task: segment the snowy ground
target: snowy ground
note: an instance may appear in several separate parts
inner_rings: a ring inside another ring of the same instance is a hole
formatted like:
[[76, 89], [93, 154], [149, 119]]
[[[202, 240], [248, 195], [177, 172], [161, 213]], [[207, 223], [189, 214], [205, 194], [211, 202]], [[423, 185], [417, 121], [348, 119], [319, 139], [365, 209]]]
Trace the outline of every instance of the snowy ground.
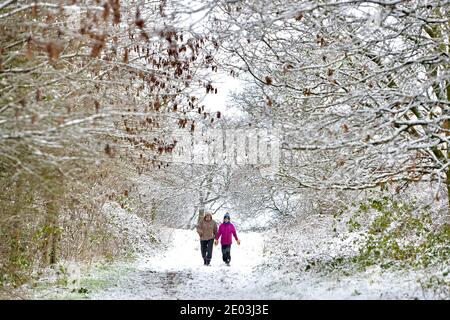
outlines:
[[[25, 286], [20, 293], [24, 298], [47, 299], [219, 299], [227, 300], [256, 299], [450, 299], [450, 270], [448, 265], [438, 266], [433, 270], [384, 270], [376, 265], [362, 272], [356, 271], [349, 265], [333, 267], [328, 271], [320, 264], [337, 258], [350, 257], [356, 254], [361, 243], [361, 235], [357, 233], [334, 233], [331, 216], [315, 216], [260, 232], [238, 232], [242, 245], [233, 244], [231, 252], [231, 267], [225, 266], [221, 258], [220, 246], [214, 247], [212, 263], [209, 267], [203, 265], [198, 234], [194, 230], [173, 229], [150, 225], [143, 219], [116, 206], [106, 205], [104, 211], [111, 220], [111, 234], [126, 235], [132, 256], [128, 260], [91, 266], [67, 261], [43, 274], [35, 284]], [[311, 266], [314, 261], [321, 262]]]
[[[443, 268], [424, 271], [387, 271], [374, 266], [363, 272], [356, 272], [350, 268], [344, 272], [337, 270], [325, 271], [320, 267], [308, 267], [312, 261], [325, 261], [339, 257], [351, 256], [356, 253], [361, 242], [357, 233], [335, 236], [332, 232], [332, 220], [327, 216], [316, 216], [310, 219], [302, 219], [300, 224], [291, 223], [278, 229], [261, 232], [238, 232], [242, 245], [233, 244], [231, 252], [231, 267], [225, 266], [221, 258], [220, 246], [214, 247], [213, 258], [209, 267], [203, 265], [197, 232], [190, 230], [150, 227], [144, 220], [117, 207], [108, 205], [104, 211], [111, 219], [111, 232], [125, 234], [130, 241], [130, 249], [138, 259], [101, 265], [81, 270], [77, 263], [66, 265], [67, 275], [45, 277], [32, 291], [32, 297], [36, 299], [234, 299], [440, 299], [450, 299], [447, 289], [438, 293], [422, 288], [435, 274], [441, 280]], [[446, 278], [450, 283], [450, 274]], [[154, 238], [160, 240], [156, 244]]]
[[259, 294], [255, 289], [258, 278], [255, 268], [263, 262], [263, 242], [262, 235], [257, 233], [240, 233], [241, 245], [233, 244], [231, 252], [232, 259], [230, 267], [225, 266], [221, 259], [220, 245], [214, 248], [211, 266], [203, 266], [198, 237], [195, 231], [177, 229], [172, 232], [170, 241], [172, 245], [166, 253], [152, 257], [144, 258], [136, 264], [136, 268], [125, 277], [119, 280], [116, 287], [109, 288], [91, 295], [91, 299], [256, 299], [260, 298]]
[[378, 268], [369, 269], [365, 272], [347, 276], [336, 274], [325, 275], [312, 271], [305, 272], [302, 267], [296, 268], [291, 261], [301, 261], [301, 257], [296, 256], [295, 249], [287, 253], [292, 259], [272, 261], [278, 256], [266, 254], [269, 234], [255, 233], [240, 233], [241, 245], [233, 244], [232, 249], [232, 267], [225, 266], [221, 259], [220, 246], [215, 247], [211, 267], [203, 266], [198, 238], [194, 231], [176, 229], [171, 234], [170, 241], [172, 245], [167, 252], [143, 259], [125, 276], [121, 278], [111, 287], [89, 295], [91, 299], [247, 299], [421, 299], [434, 298], [423, 291], [418, 281], [424, 274], [412, 272], [386, 272]]

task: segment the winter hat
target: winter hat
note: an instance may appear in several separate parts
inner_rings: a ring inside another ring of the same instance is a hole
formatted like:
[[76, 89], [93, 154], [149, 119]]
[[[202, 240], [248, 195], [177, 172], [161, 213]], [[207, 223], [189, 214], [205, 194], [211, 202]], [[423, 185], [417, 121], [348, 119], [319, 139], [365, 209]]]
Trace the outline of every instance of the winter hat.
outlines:
[[224, 219], [230, 219], [230, 216], [227, 212], [224, 216]]
[[212, 221], [212, 214], [208, 212], [204, 214], [204, 218], [203, 218], [205, 221], [208, 216], [211, 218]]

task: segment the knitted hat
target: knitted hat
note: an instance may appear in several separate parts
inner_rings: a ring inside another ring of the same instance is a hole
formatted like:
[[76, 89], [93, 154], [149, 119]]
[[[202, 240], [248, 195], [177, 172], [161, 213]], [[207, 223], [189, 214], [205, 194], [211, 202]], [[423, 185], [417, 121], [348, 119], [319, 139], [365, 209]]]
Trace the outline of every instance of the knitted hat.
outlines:
[[224, 219], [230, 219], [230, 216], [227, 212], [224, 216]]

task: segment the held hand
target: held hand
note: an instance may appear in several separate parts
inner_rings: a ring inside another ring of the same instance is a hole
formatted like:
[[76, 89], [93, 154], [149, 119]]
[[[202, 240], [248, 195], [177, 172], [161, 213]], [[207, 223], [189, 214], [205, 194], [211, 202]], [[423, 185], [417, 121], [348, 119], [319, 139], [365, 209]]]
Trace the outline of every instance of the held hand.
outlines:
[[218, 240], [215, 240], [214, 243], [215, 246], [219, 245], [218, 244]]

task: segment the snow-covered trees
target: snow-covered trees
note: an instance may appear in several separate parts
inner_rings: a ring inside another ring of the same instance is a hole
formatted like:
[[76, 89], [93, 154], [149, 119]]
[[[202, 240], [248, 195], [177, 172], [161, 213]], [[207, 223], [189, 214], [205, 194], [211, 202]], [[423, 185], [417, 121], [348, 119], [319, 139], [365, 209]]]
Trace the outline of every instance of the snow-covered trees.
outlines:
[[[350, 2], [328, 1], [281, 1], [255, 1], [223, 2], [221, 9], [211, 20], [211, 27], [222, 46], [224, 54], [234, 58], [226, 60], [230, 69], [248, 74], [253, 80], [252, 90], [241, 99], [249, 113], [262, 115], [282, 126], [284, 133], [283, 150], [290, 156], [299, 159], [294, 166], [281, 167], [280, 175], [302, 187], [347, 190], [392, 186], [400, 190], [402, 185], [418, 181], [436, 181], [441, 189], [450, 191], [449, 132], [449, 5], [441, 1], [354, 1]], [[435, 190], [437, 198], [449, 196]]]
[[[107, 236], [90, 238], [90, 234], [105, 234], [99, 212], [105, 202], [113, 201], [125, 206], [131, 204], [152, 221], [160, 219], [167, 224], [192, 224], [200, 211], [233, 207], [249, 218], [264, 212], [274, 212], [281, 217], [294, 217], [305, 212], [331, 213], [360, 191], [378, 187], [399, 193], [407, 185], [422, 183], [438, 202], [450, 194], [450, 151], [449, 4], [444, 1], [364, 1], [222, 0], [192, 2], [178, 1], [69, 0], [65, 1], [3, 0], [0, 4], [0, 185], [3, 191], [0, 197], [0, 253], [2, 274], [14, 274], [17, 269], [29, 269], [36, 260], [45, 265], [54, 263], [60, 257], [83, 256], [83, 250], [92, 250], [93, 242], [110, 255], [112, 246]], [[171, 155], [179, 147], [176, 135], [180, 129], [188, 135], [212, 128], [242, 132], [247, 129], [280, 130], [282, 157], [275, 179], [267, 179], [261, 172], [264, 166], [248, 165], [178, 163]], [[201, 97], [221, 91], [211, 79], [223, 73], [238, 77], [247, 84], [233, 102], [244, 111], [244, 118], [223, 114], [204, 105]]]
[[[123, 1], [115, 0], [93, 1], [4, 1], [0, 2], [0, 97], [0, 184], [3, 191], [0, 197], [1, 261], [2, 275], [14, 274], [15, 270], [28, 269], [36, 260], [45, 265], [57, 261], [62, 249], [64, 256], [80, 256], [80, 251], [91, 247], [88, 236], [102, 228], [98, 215], [103, 203], [120, 195], [131, 196], [130, 191], [136, 175], [146, 170], [156, 170], [167, 165], [164, 155], [170, 154], [175, 144], [169, 131], [180, 127], [194, 131], [196, 118], [210, 122], [209, 114], [198, 115], [199, 104], [196, 89], [208, 85], [196, 75], [200, 68], [211, 66], [203, 51], [205, 40], [186, 28], [176, 26], [179, 16], [188, 14], [188, 10], [176, 2], [158, 1]], [[68, 246], [60, 246], [61, 237], [68, 237], [73, 230], [80, 232], [72, 238], [78, 249], [70, 251]]]

